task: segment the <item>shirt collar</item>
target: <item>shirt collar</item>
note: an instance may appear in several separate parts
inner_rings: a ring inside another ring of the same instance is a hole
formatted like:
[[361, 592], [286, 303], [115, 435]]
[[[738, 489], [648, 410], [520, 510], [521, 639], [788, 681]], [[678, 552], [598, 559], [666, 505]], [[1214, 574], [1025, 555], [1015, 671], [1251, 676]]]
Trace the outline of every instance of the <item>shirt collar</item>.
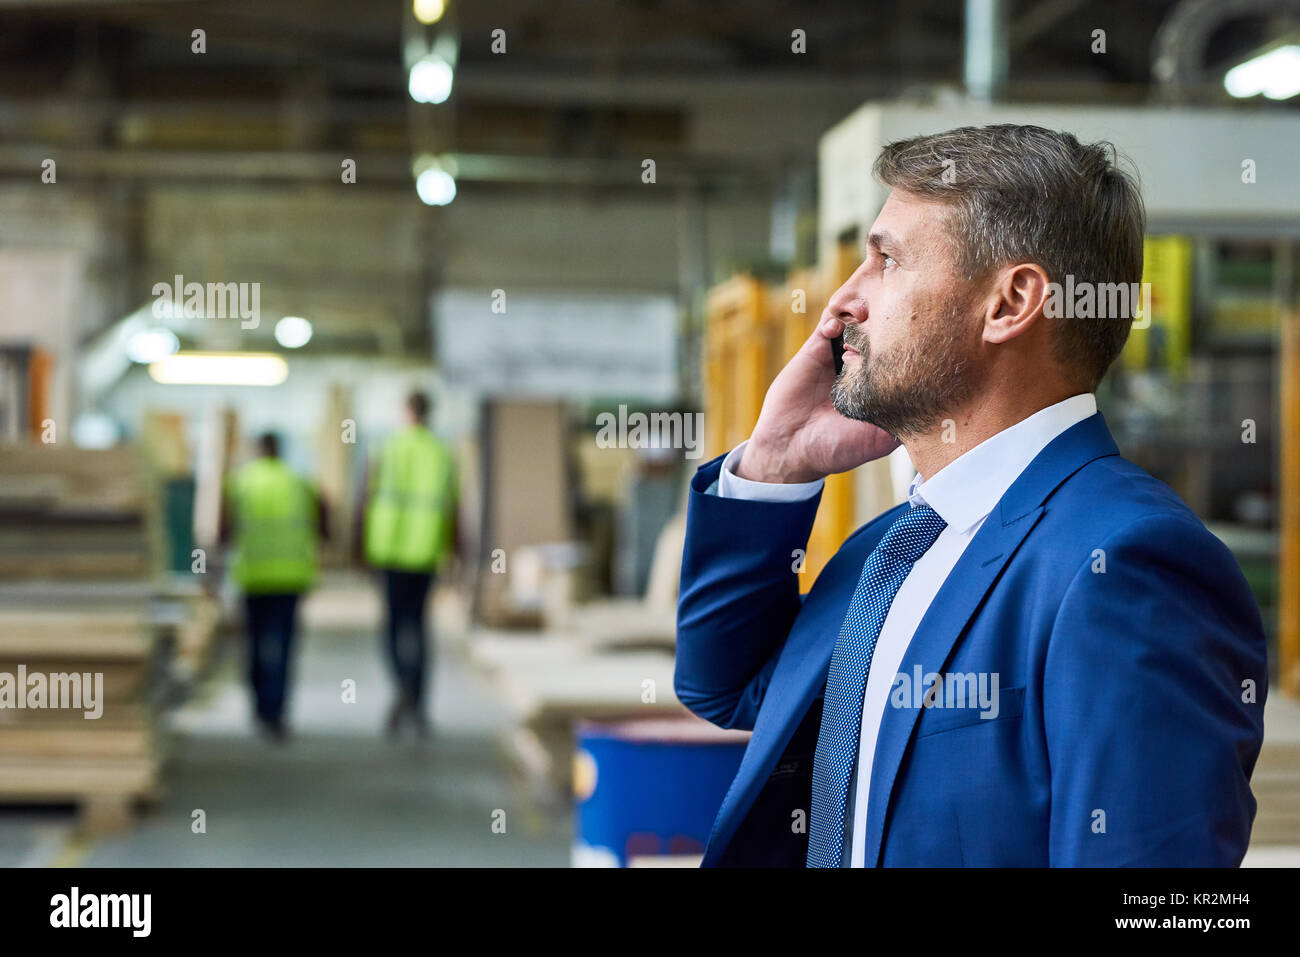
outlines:
[[1094, 393], [1083, 393], [1049, 406], [989, 438], [960, 456], [924, 482], [917, 474], [908, 489], [910, 505], [926, 504], [935, 510], [949, 526], [963, 532], [985, 518], [1027, 466], [1052, 440], [1072, 426], [1096, 413], [1097, 409]]

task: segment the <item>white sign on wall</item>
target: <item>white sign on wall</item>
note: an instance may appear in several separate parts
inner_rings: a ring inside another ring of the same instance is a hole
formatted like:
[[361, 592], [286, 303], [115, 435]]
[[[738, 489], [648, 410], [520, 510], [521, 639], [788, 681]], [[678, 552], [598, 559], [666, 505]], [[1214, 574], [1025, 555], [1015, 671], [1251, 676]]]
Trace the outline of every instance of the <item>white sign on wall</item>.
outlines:
[[615, 396], [652, 402], [672, 402], [678, 390], [677, 307], [671, 295], [462, 289], [447, 289], [434, 296], [432, 307], [438, 366], [450, 388], [467, 388], [486, 395], [566, 398], [580, 400]]

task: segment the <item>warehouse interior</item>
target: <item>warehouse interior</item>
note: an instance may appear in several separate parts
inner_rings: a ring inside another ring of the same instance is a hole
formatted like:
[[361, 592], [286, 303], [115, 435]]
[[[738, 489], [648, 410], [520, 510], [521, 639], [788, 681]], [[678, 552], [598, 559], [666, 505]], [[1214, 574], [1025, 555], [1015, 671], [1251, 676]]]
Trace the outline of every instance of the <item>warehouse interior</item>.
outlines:
[[[696, 866], [748, 736], [694, 718], [673, 695], [674, 614], [689, 475], [750, 435], [769, 382], [807, 336], [831, 293], [859, 264], [864, 235], [885, 197], [870, 162], [887, 141], [970, 123], [1028, 122], [1114, 142], [1139, 168], [1148, 212], [1145, 267], [1155, 300], [1097, 395], [1123, 454], [1172, 486], [1238, 559], [1264, 614], [1271, 668], [1264, 749], [1252, 780], [1259, 807], [1246, 865], [1300, 865], [1300, 103], [1300, 10], [1284, 0], [1223, 5], [1186, 0], [1093, 4], [1067, 0], [924, 0], [884, 7], [841, 0], [613, 0], [609, 2], [252, 0], [0, 0], [0, 671], [103, 673], [102, 714], [0, 709], [0, 866]], [[459, 473], [456, 553], [431, 594], [433, 645], [428, 736], [385, 734], [394, 685], [382, 652], [383, 591], [355, 552], [365, 475], [416, 390], [431, 396], [433, 429], [454, 453]], [[290, 672], [287, 740], [259, 735], [249, 704], [244, 614], [222, 531], [227, 483], [267, 431], [328, 507], [317, 586], [302, 600]], [[851, 531], [902, 499], [912, 473], [903, 452], [828, 480], [801, 577], [806, 587]], [[1241, 71], [1280, 50], [1281, 74]]]

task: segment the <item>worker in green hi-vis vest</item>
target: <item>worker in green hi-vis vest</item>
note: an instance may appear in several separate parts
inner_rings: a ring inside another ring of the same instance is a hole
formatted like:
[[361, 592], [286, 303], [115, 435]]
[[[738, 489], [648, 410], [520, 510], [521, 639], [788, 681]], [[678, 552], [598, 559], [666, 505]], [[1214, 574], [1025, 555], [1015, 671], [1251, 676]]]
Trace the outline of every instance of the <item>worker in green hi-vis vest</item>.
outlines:
[[386, 648], [399, 690], [387, 717], [388, 734], [395, 737], [407, 723], [423, 738], [430, 733], [425, 710], [425, 686], [430, 654], [426, 604], [436, 574], [445, 568], [454, 550], [456, 538], [456, 511], [459, 495], [457, 471], [453, 455], [428, 427], [431, 404], [428, 395], [418, 391], [407, 396], [407, 426], [389, 438], [371, 464], [364, 494], [364, 559], [383, 576], [386, 605]]
[[278, 436], [268, 432], [258, 439], [259, 456], [241, 468], [227, 483], [222, 539], [234, 541], [232, 575], [244, 595], [249, 638], [248, 673], [255, 701], [255, 718], [260, 727], [273, 741], [283, 741], [287, 734], [284, 718], [298, 598], [316, 583], [318, 540], [328, 535], [325, 507], [312, 487], [281, 461]]

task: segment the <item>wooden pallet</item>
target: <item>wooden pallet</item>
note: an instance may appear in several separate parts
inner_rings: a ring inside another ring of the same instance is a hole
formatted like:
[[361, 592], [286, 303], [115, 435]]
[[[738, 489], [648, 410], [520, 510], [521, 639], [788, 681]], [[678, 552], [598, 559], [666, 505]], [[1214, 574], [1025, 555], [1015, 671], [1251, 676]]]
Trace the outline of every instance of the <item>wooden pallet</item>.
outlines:
[[83, 829], [98, 833], [121, 829], [129, 823], [134, 803], [155, 793], [162, 754], [149, 695], [150, 681], [160, 653], [159, 632], [146, 621], [142, 603], [78, 600], [75, 586], [60, 601], [55, 595], [43, 594], [38, 602], [28, 603], [12, 599], [0, 608], [0, 671], [9, 675], [71, 673], [102, 675], [98, 718], [86, 717], [86, 710], [6, 707], [0, 710], [0, 801], [25, 803], [70, 802], [78, 805]]
[[79, 756], [72, 759], [58, 756], [16, 758], [0, 755], [0, 800], [16, 803], [72, 803], [78, 805], [80, 828], [87, 833], [100, 834], [123, 830], [129, 826], [136, 801], [155, 796], [160, 761], [154, 757], [135, 757], [109, 756], [98, 758]]

